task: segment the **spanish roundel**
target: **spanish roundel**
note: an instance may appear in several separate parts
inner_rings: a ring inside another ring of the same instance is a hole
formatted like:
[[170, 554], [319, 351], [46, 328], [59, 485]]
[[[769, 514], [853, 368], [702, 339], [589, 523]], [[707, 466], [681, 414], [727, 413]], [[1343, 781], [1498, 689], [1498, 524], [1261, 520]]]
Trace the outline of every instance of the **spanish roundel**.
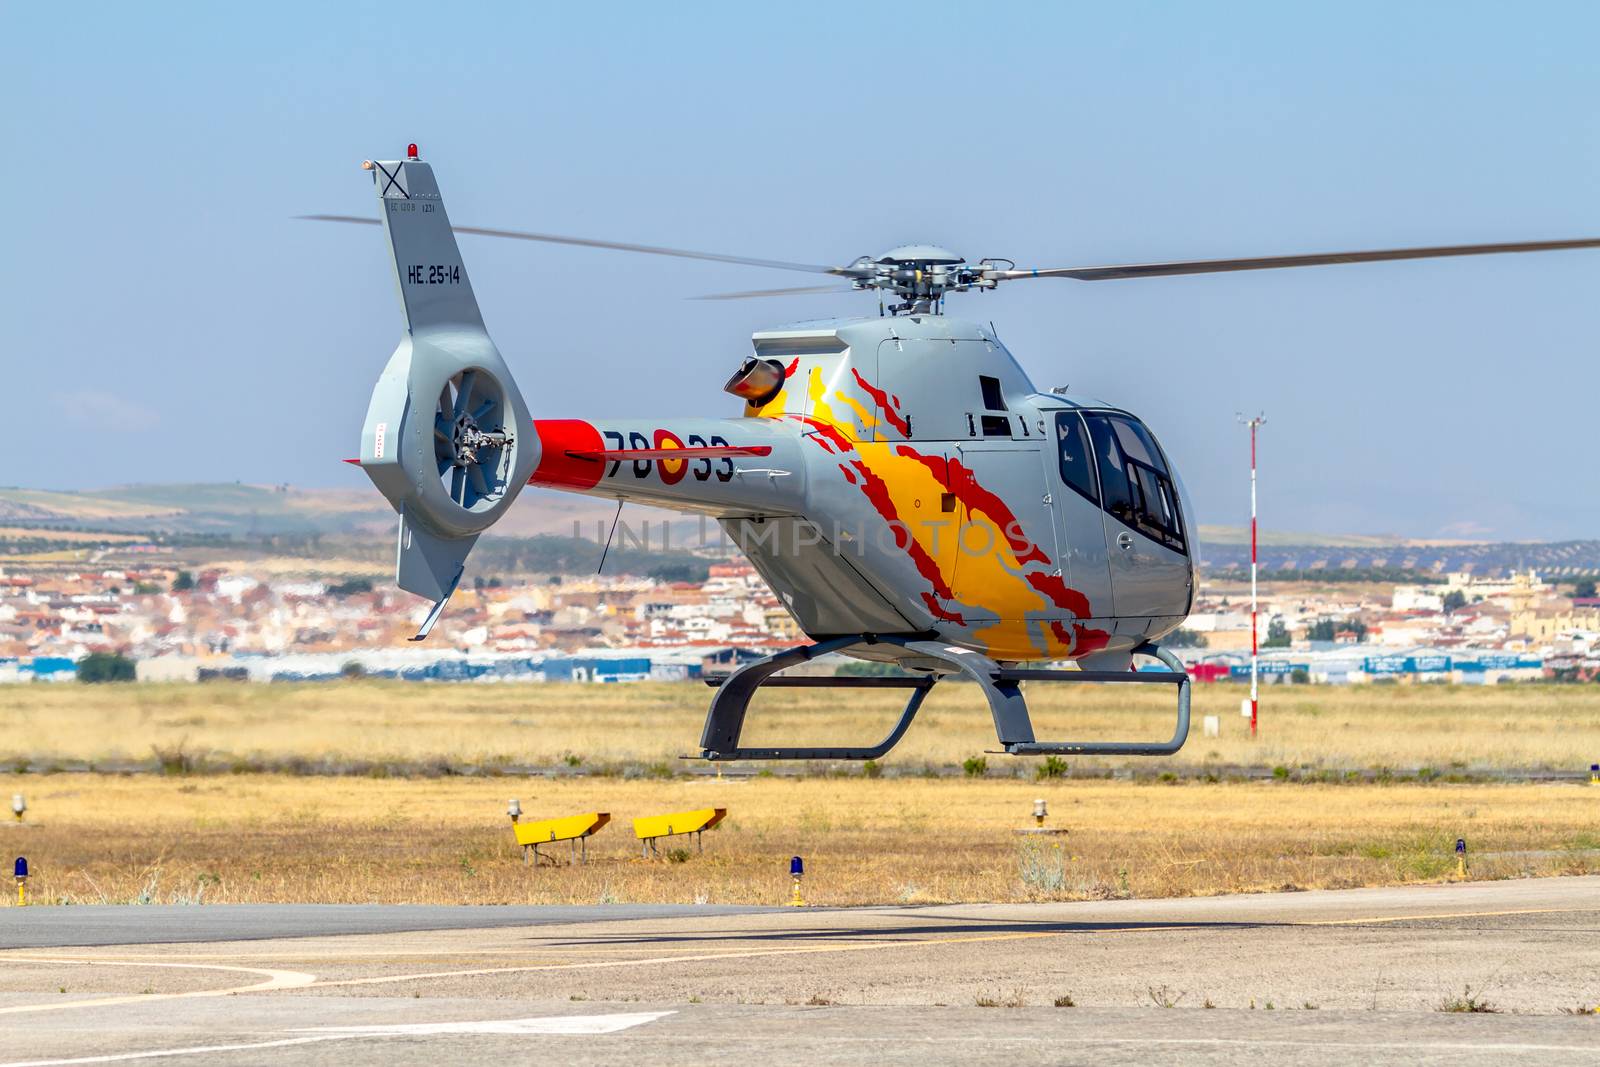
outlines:
[[[682, 479], [688, 468], [688, 461], [683, 459], [660, 459], [657, 464], [660, 477], [662, 482], [669, 485], [674, 484]], [[680, 449], [684, 447], [683, 443], [675, 434], [663, 429], [656, 429], [653, 436], [653, 443], [656, 450]]]

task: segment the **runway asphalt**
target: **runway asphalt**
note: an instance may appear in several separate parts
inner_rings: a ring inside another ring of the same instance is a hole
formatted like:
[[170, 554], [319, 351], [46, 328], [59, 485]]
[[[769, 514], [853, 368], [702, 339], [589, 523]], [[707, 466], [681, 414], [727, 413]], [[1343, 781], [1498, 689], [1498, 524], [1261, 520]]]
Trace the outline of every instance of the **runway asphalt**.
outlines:
[[[956, 1063], [1003, 1056], [1010, 1063], [1600, 1063], [1600, 1015], [1581, 1011], [1600, 1005], [1600, 876], [1368, 890], [1166, 900], [847, 909], [579, 908], [390, 908], [250, 907], [4, 910], [0, 923], [7, 944], [34, 944], [0, 953], [0, 1064], [171, 1062], [299, 1064], [493, 1059], [503, 1063]], [[79, 939], [116, 937], [95, 947], [70, 947], [75, 913], [82, 915]], [[1451, 1004], [1493, 1007], [1493, 1013], [1444, 1012]]]
[[167, 905], [136, 906], [96, 905], [30, 909], [21, 913], [5, 912], [0, 927], [0, 949], [231, 941], [364, 934], [384, 934], [449, 929], [484, 929], [593, 921], [718, 916], [772, 910], [738, 906], [643, 904], [570, 906], [298, 905], [219, 905], [197, 906]]

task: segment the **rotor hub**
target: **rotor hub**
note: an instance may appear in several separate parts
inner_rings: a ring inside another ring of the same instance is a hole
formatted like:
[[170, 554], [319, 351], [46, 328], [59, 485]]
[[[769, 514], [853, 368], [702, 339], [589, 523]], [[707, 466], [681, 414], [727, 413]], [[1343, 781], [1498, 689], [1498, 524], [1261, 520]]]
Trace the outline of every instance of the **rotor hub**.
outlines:
[[504, 447], [512, 441], [511, 435], [503, 431], [484, 431], [470, 414], [463, 414], [454, 420], [451, 445], [454, 452], [451, 465], [463, 469], [480, 463], [480, 452], [487, 449]]
[[962, 292], [974, 289], [992, 289], [998, 284], [1001, 265], [1013, 266], [1010, 261], [986, 259], [975, 265], [968, 264], [960, 255], [942, 247], [930, 245], [907, 245], [894, 248], [875, 258], [863, 256], [839, 272], [850, 278], [853, 289], [889, 291], [904, 301], [886, 308], [891, 314], [912, 313], [938, 313], [944, 296], [950, 292]]

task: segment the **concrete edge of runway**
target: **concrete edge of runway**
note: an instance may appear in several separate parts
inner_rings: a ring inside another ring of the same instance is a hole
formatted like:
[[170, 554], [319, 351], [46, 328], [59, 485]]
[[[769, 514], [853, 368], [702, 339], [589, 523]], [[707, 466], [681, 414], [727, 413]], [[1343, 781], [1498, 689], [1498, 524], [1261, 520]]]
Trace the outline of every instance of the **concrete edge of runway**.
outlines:
[[841, 911], [937, 912], [946, 917], [963, 916], [977, 922], [1069, 923], [1092, 916], [1098, 921], [1162, 924], [1196, 922], [1219, 907], [1277, 921], [1317, 924], [1388, 920], [1375, 915], [1384, 912], [1424, 917], [1430, 912], [1451, 912], [1500, 907], [1513, 897], [1519, 907], [1540, 910], [1600, 882], [1600, 875], [1470, 882], [1452, 882], [1350, 889], [1106, 901], [1012, 902], [923, 905], [878, 905], [841, 909], [712, 904], [491, 905], [327, 904], [75, 905], [0, 909], [0, 951], [248, 941], [656, 920], [699, 919], [774, 913], [808, 914]]

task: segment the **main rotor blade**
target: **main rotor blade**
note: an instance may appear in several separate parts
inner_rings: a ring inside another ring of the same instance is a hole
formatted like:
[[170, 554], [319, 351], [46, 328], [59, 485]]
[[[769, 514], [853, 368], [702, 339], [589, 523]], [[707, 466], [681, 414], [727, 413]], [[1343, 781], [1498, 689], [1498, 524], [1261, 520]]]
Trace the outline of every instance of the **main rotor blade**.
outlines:
[[687, 298], [695, 300], [729, 300], [790, 295], [853, 292], [854, 288], [850, 286], [827, 285], [825, 286], [807, 286], [747, 291], [704, 295]]
[[1003, 281], [1033, 277], [1060, 277], [1086, 281], [1109, 280], [1383, 261], [1524, 252], [1550, 251], [1600, 247], [1600, 237], [1566, 240], [1447, 246], [1211, 260], [1185, 261], [1109, 266], [996, 271], [991, 273]]
[[[815, 265], [612, 241], [511, 230], [466, 226], [453, 226], [454, 233], [604, 249], [813, 273], [849, 275], [849, 268]], [[303, 220], [372, 225], [380, 225], [382, 220], [355, 216], [319, 214], [294, 217]]]

